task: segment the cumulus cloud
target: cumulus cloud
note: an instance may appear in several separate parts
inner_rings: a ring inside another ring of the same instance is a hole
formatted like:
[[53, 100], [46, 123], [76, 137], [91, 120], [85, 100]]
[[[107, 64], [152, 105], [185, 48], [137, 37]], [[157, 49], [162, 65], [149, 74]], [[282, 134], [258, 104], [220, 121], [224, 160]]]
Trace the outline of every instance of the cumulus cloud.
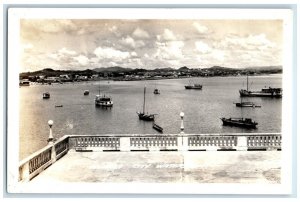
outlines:
[[76, 55], [77, 54], [76, 51], [68, 50], [68, 49], [64, 47], [64, 48], [61, 49], [57, 52], [61, 55]]
[[164, 29], [164, 33], [161, 35], [157, 35], [157, 39], [160, 41], [173, 41], [177, 40], [176, 36], [175, 35], [172, 31], [168, 29]]
[[82, 55], [80, 55], [76, 57], [73, 57], [75, 61], [76, 61], [80, 64], [78, 65], [85, 66], [89, 64], [89, 60], [86, 56]]
[[146, 39], [150, 37], [147, 31], [144, 30], [138, 27], [139, 28], [137, 28], [133, 31], [132, 35], [136, 38]]
[[145, 46], [145, 43], [141, 40], [139, 40], [135, 41], [132, 37], [128, 36], [126, 38], [122, 38], [121, 41], [121, 43], [127, 47], [134, 49], [135, 48], [140, 48]]
[[211, 51], [211, 47], [209, 45], [202, 41], [196, 41], [195, 44], [196, 50], [201, 53], [203, 54], [208, 53]]
[[203, 34], [207, 33], [208, 32], [208, 28], [207, 27], [202, 25], [197, 22], [194, 22], [193, 25], [197, 31], [198, 33]]
[[112, 59], [120, 61], [118, 60], [126, 59], [130, 57], [130, 53], [128, 52], [122, 52], [122, 51], [111, 48], [105, 47], [99, 47], [94, 50], [94, 53], [98, 58], [103, 59]]

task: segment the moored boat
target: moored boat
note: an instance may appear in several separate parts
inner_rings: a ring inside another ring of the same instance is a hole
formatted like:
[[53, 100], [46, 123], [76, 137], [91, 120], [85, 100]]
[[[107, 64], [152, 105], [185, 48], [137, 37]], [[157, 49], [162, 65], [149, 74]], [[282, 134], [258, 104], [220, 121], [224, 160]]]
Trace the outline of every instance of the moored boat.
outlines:
[[100, 94], [100, 85], [99, 86], [99, 93], [97, 96], [96, 94], [95, 101], [95, 106], [100, 107], [113, 107], [113, 101], [111, 97], [104, 94]]
[[43, 92], [43, 99], [49, 99], [50, 97], [50, 93], [49, 92], [45, 92], [44, 94]]
[[236, 107], [255, 107], [253, 108], [257, 107], [261, 107], [261, 106], [254, 104], [256, 103], [250, 102], [242, 102], [238, 103], [234, 103], [236, 104]]
[[113, 102], [111, 97], [105, 95], [105, 94], [103, 95], [96, 95], [95, 101], [95, 105], [97, 106], [106, 107], [111, 107], [113, 106]]
[[202, 85], [197, 83], [193, 84], [192, 84], [190, 81], [188, 85], [185, 85], [185, 89], [191, 89], [202, 90]]
[[158, 131], [162, 133], [163, 132], [163, 128], [154, 122], [153, 123], [153, 128]]
[[241, 97], [268, 97], [281, 98], [282, 96], [282, 88], [274, 88], [270, 87], [266, 88], [262, 88], [261, 91], [250, 91], [248, 87], [248, 74], [247, 77], [247, 89], [240, 89], [239, 92]]
[[85, 90], [84, 93], [84, 95], [89, 95], [89, 90]]
[[19, 82], [19, 86], [30, 86], [30, 81], [28, 79], [24, 79]]
[[256, 128], [256, 127], [258, 123], [254, 121], [250, 118], [223, 118], [225, 117], [219, 119], [223, 120], [222, 121], [224, 126], [229, 125], [227, 126], [232, 126], [248, 128]]
[[144, 96], [143, 107], [143, 111], [141, 112], [137, 112], [139, 119], [147, 121], [154, 121], [155, 115], [157, 114], [151, 114], [145, 113], [146, 97], [146, 85], [144, 88]]
[[155, 94], [160, 94], [160, 92], [156, 87], [153, 92]]

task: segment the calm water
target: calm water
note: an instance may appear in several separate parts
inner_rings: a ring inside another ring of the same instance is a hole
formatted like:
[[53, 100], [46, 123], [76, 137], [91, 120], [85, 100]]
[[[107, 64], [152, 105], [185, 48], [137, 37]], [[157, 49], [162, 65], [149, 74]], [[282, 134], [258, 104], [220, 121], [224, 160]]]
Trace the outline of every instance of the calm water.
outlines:
[[[281, 113], [282, 99], [270, 98], [246, 98], [242, 101], [252, 101], [263, 107], [260, 108], [238, 108], [232, 103], [240, 101], [238, 90], [246, 87], [246, 77], [213, 77], [211, 78], [195, 78], [191, 80], [204, 84], [202, 90], [185, 90], [184, 85], [188, 84], [189, 79], [181, 79], [146, 81], [116, 81], [86, 82], [71, 84], [37, 85], [19, 88], [20, 92], [20, 160], [46, 145], [49, 133], [48, 120], [53, 120], [53, 135], [57, 138], [67, 134], [148, 134], [157, 133], [152, 127], [152, 122], [139, 121], [136, 111], [142, 110], [143, 96], [143, 86], [147, 85], [146, 102], [146, 108], [149, 113], [157, 113], [156, 122], [164, 128], [164, 133], [174, 134], [180, 132], [180, 111], [185, 112], [184, 121], [185, 133], [213, 133], [264, 132], [281, 132]], [[266, 86], [282, 87], [282, 75], [249, 77], [250, 89], [258, 90]], [[223, 126], [220, 117], [242, 117], [240, 116], [253, 118], [258, 124], [258, 129], [245, 129], [233, 127]], [[112, 96], [115, 105], [110, 109], [95, 108], [94, 99], [99, 89], [99, 82], [102, 91]], [[41, 94], [48, 90], [52, 97], [48, 100], [43, 100]], [[160, 89], [161, 95], [154, 95], [153, 90], [155, 86]], [[90, 90], [88, 97], [83, 95], [84, 90]], [[64, 105], [56, 109], [55, 105]]]

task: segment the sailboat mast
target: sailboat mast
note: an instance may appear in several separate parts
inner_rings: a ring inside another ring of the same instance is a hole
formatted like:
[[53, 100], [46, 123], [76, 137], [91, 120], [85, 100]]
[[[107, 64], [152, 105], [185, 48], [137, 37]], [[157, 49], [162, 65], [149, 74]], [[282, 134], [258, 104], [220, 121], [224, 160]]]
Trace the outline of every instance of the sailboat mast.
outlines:
[[247, 75], [247, 92], [248, 90], [248, 73]]
[[145, 112], [145, 98], [146, 90], [146, 86], [144, 86], [144, 96], [143, 109], [143, 115]]

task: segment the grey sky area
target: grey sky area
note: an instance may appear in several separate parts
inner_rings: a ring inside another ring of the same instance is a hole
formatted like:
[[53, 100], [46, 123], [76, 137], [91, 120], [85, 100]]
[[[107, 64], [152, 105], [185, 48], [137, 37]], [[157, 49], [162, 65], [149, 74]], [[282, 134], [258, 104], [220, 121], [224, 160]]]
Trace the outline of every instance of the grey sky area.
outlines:
[[166, 67], [178, 68], [185, 66], [192, 68], [202, 68], [217, 65], [235, 68], [254, 66], [282, 65], [283, 24], [281, 20], [172, 20], [106, 20], [102, 19], [80, 20], [63, 19], [65, 20], [23, 19], [20, 22], [20, 41], [21, 45], [20, 72], [40, 70], [44, 68], [80, 70], [90, 68], [117, 66], [125, 67], [150, 69]]

